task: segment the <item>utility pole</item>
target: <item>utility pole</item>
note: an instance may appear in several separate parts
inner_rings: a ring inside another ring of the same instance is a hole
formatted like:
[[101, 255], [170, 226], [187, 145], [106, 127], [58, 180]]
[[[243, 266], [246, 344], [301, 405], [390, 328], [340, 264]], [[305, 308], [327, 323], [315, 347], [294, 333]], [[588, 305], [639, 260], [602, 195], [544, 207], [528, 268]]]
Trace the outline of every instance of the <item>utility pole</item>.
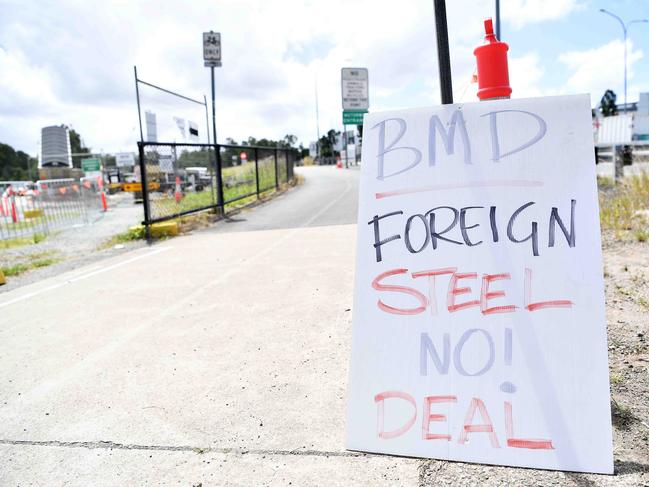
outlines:
[[649, 19], [638, 19], [632, 20], [626, 23], [618, 16], [609, 11], [602, 8], [598, 10], [616, 19], [620, 24], [623, 30], [624, 50], [624, 113], [626, 114], [628, 106], [627, 105], [627, 34], [629, 26], [635, 23], [645, 23], [649, 22]]

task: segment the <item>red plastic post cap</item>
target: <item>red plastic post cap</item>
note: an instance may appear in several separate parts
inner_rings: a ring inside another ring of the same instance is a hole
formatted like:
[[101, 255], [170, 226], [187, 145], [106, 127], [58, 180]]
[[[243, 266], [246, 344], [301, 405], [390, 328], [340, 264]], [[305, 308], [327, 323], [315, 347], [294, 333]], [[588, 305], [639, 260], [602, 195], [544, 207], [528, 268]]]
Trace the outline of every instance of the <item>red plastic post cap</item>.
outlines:
[[511, 94], [512, 90], [509, 84], [507, 53], [508, 49], [508, 44], [498, 41], [494, 33], [492, 19], [490, 18], [485, 20], [485, 44], [476, 48], [474, 52], [477, 59], [477, 69], [479, 90], [478, 91], [478, 97], [482, 100], [497, 98], [508, 98]]

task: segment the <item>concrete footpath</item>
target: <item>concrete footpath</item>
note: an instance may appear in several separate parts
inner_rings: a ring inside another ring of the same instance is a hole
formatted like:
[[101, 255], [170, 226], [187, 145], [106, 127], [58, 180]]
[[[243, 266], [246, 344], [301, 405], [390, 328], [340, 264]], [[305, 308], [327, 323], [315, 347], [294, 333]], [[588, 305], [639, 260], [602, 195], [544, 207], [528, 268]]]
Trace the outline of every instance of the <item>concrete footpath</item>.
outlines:
[[369, 485], [417, 485], [419, 460], [356, 454], [344, 450], [346, 386], [350, 344], [355, 225], [303, 227], [299, 228], [242, 232], [205, 232], [160, 243], [3, 294], [0, 299], [0, 485]]
[[266, 204], [200, 232], [124, 253], [0, 295], [0, 486], [317, 486], [528, 486], [647, 486], [646, 465], [624, 453], [616, 466], [617, 476], [598, 476], [363, 454], [345, 451], [345, 398], [350, 349], [356, 226], [348, 223], [355, 220], [358, 171], [329, 168], [302, 168], [306, 183]]

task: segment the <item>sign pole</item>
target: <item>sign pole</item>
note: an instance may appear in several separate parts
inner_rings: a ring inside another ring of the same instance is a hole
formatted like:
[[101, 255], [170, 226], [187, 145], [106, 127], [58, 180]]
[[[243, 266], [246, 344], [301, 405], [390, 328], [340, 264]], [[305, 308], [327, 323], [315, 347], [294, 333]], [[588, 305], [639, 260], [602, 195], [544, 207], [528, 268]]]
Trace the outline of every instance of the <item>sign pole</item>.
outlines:
[[137, 68], [138, 67], [134, 66], [134, 72], [136, 92], [136, 98], [137, 102], [138, 114], [140, 134], [140, 142], [144, 142], [143, 139], [143, 133], [141, 119], [141, 112], [139, 92], [139, 81], [137, 75]]
[[349, 168], [349, 162], [348, 164], [349, 159], [348, 152], [348, 141], [347, 126], [348, 125], [344, 124], [344, 130], [345, 150], [345, 168]]
[[436, 28], [438, 63], [440, 83], [441, 99], [442, 104], [453, 104], [453, 97], [450, 59], [445, 0], [434, 0], [434, 4]]
[[[210, 32], [203, 33], [203, 56], [205, 63], [205, 67], [209, 66], [211, 73], [212, 116], [212, 127], [214, 147], [215, 151], [220, 151], [217, 138], [215, 116], [215, 77], [214, 68], [221, 65], [221, 42], [220, 33]], [[222, 168], [220, 152], [216, 152], [216, 200], [217, 205], [223, 212], [224, 204], [224, 200], [222, 180]], [[206, 107], [206, 117], [207, 115], [207, 105]], [[209, 143], [209, 134], [208, 136], [208, 145]]]

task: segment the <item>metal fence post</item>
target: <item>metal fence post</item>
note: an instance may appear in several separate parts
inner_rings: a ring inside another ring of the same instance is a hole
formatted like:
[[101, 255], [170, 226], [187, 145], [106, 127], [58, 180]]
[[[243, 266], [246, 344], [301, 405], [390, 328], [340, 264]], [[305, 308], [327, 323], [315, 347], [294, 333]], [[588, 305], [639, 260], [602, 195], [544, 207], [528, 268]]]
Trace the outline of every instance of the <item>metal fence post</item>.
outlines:
[[286, 165], [286, 183], [290, 182], [289, 181], [289, 149], [285, 149]]
[[139, 164], [141, 176], [142, 191], [144, 214], [145, 236], [148, 242], [150, 239], [150, 211], [149, 202], [148, 185], [145, 160], [144, 145], [142, 142], [138, 142], [139, 158]]
[[276, 147], [274, 150], [274, 156], [275, 174], [276, 190], [279, 190], [279, 180], [278, 159], [278, 150]]
[[254, 149], [255, 167], [256, 191], [257, 199], [261, 198], [260, 197], [259, 173], [258, 158], [258, 149], [256, 148]]
[[217, 195], [217, 205], [221, 210], [221, 214], [224, 214], [224, 191], [222, 177], [222, 164], [220, 146], [219, 144], [215, 144], [216, 152], [216, 173]]
[[[210, 174], [210, 184], [212, 205], [215, 209], [217, 206], [216, 194], [215, 189], [215, 176], [216, 158], [216, 154], [214, 154], [214, 158], [212, 158], [212, 150], [216, 151], [216, 145], [211, 145], [208, 140], [208, 154]], [[208, 132], [208, 137], [209, 139], [209, 130]]]

